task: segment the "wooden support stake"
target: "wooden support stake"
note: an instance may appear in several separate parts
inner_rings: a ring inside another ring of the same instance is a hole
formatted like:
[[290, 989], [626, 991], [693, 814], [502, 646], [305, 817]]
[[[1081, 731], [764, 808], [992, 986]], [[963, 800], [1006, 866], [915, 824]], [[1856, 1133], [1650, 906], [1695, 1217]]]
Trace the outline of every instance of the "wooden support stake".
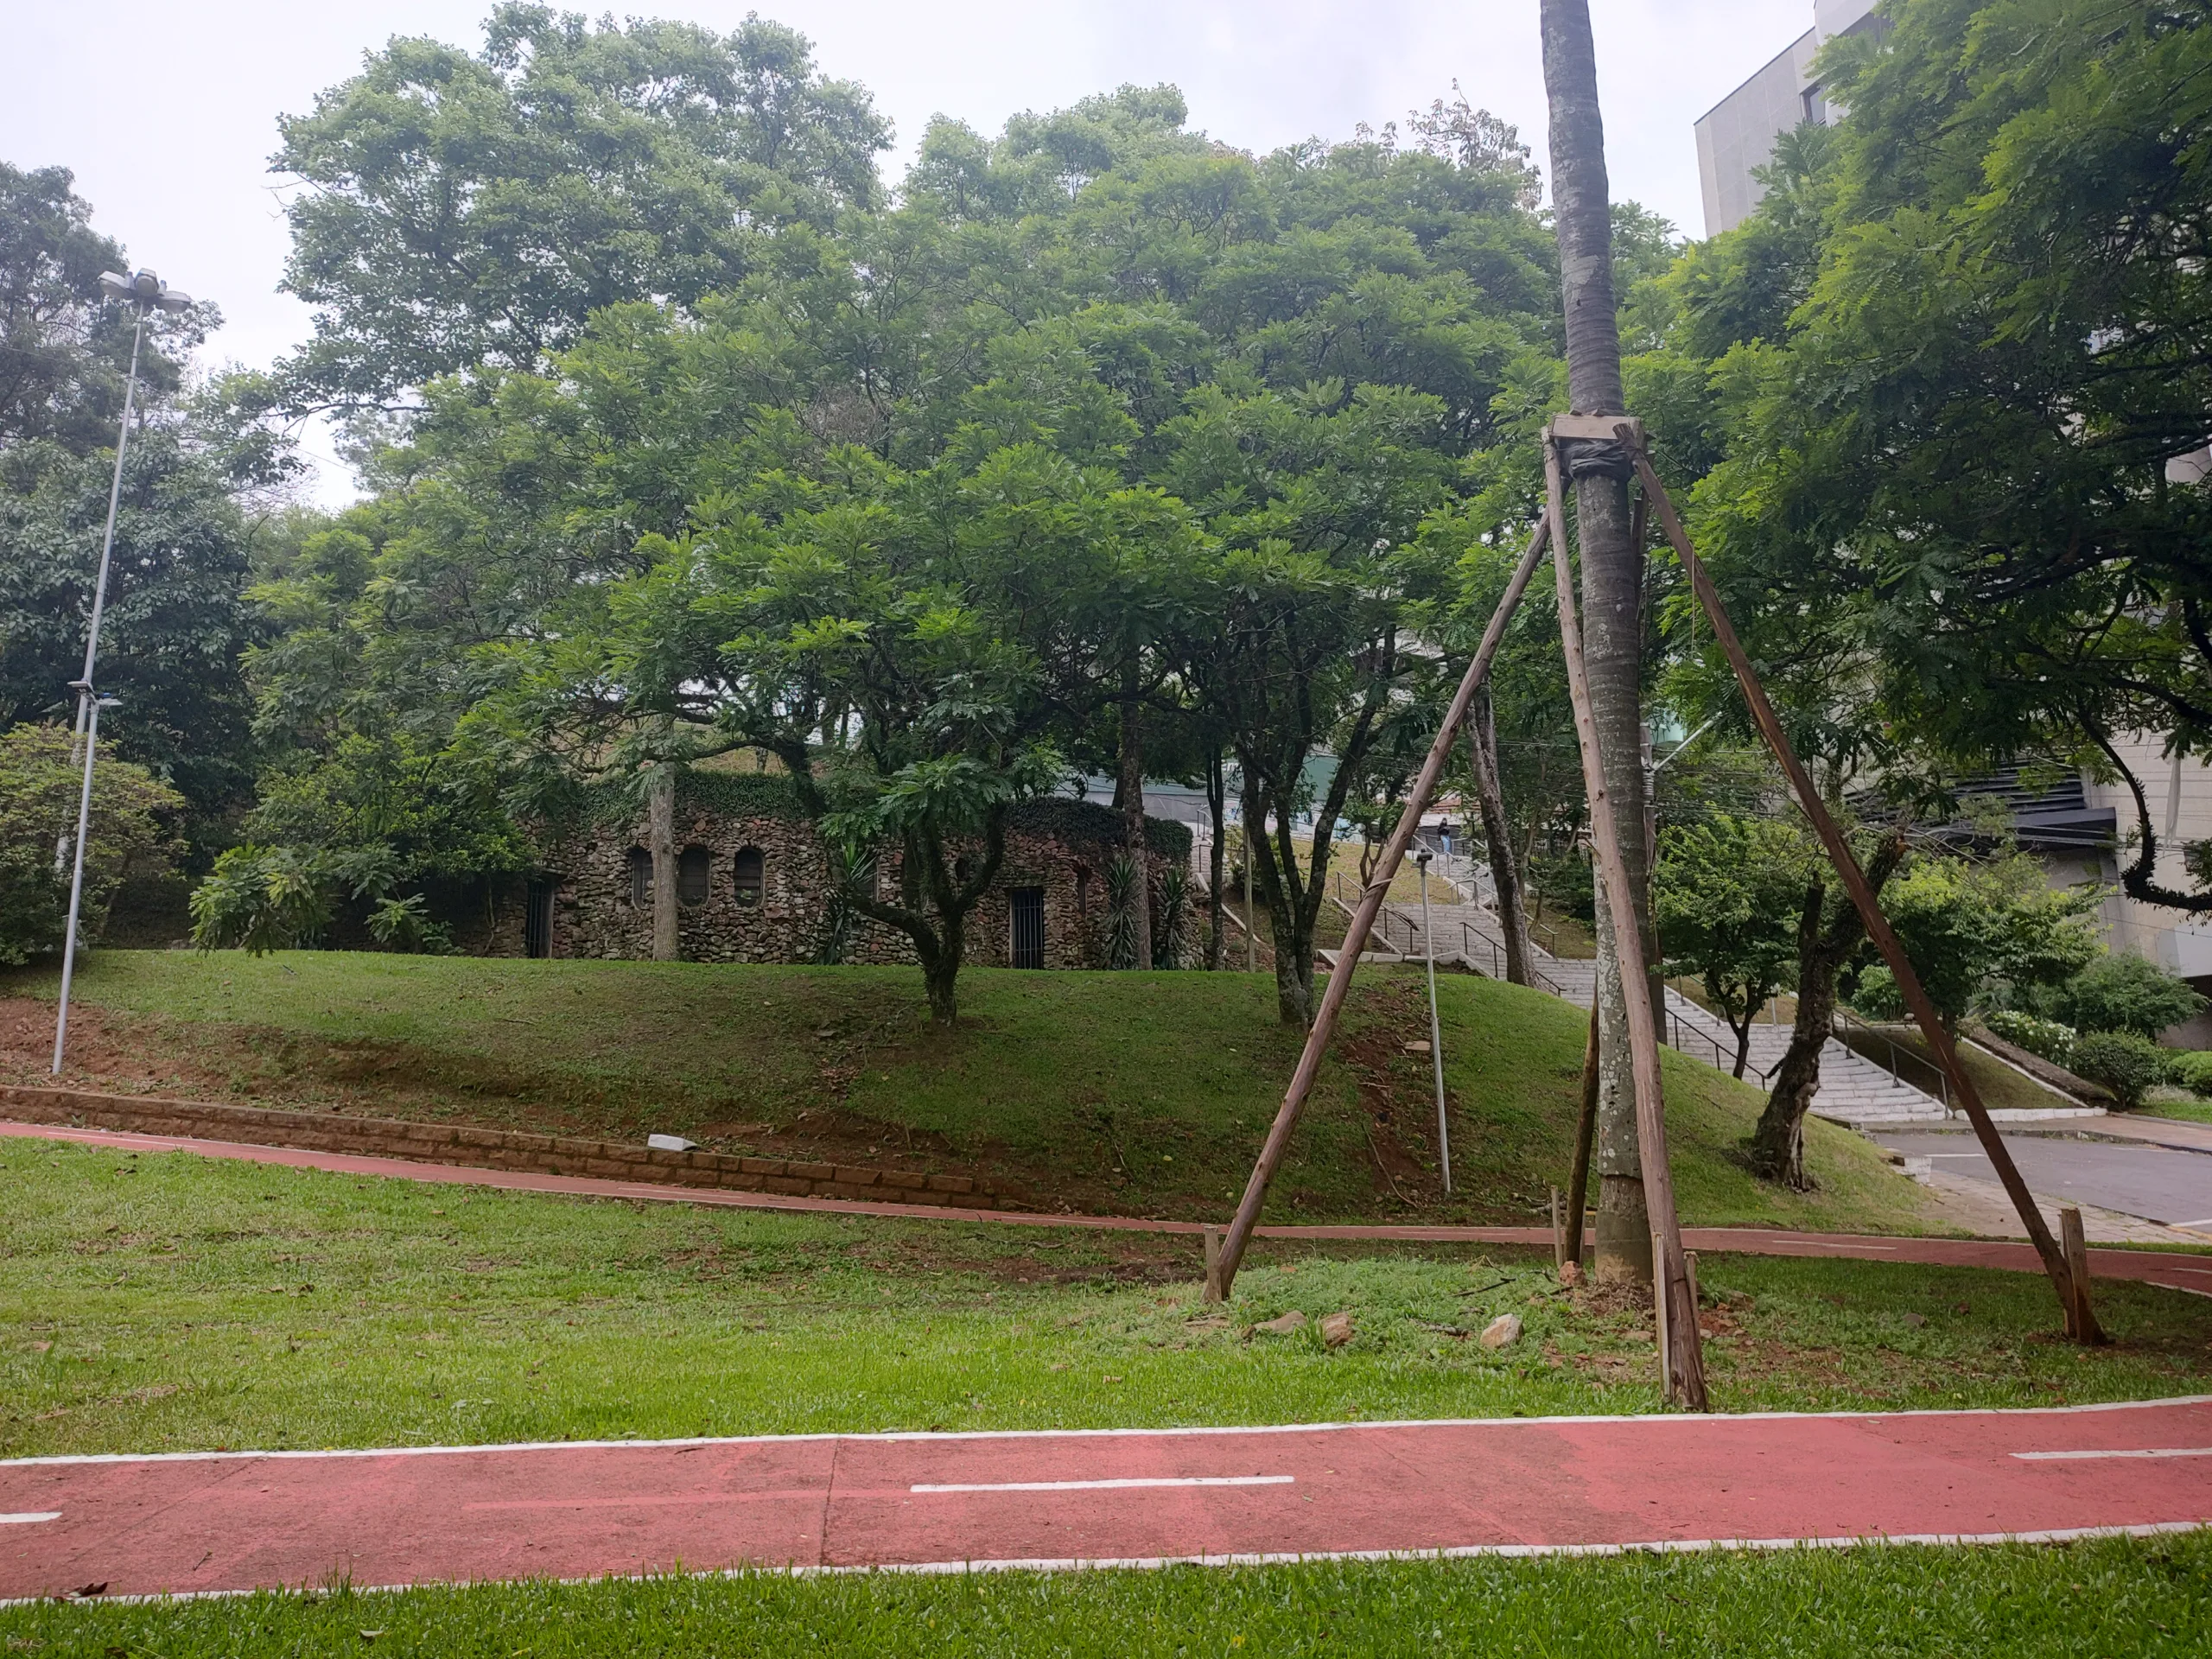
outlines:
[[1566, 1246], [1565, 1224], [1562, 1211], [1560, 1192], [1554, 1185], [1550, 1190], [1550, 1217], [1554, 1254], [1554, 1269], [1563, 1267], [1567, 1259]]
[[1561, 642], [1585, 779], [1592, 832], [1606, 903], [1616, 925], [1610, 930], [1625, 1006], [1644, 1197], [1659, 1247], [1654, 1256], [1655, 1302], [1669, 1313], [1664, 1328], [1671, 1334], [1665, 1375], [1685, 1404], [1698, 1411], [1709, 1409], [1697, 1323], [1672, 1317], [1686, 1291], [1678, 1219], [1668, 1155], [1656, 1027], [1637, 917], [1641, 912], [1625, 863], [1605, 776], [1584, 658], [1572, 573], [1566, 552], [1564, 487], [1558, 446], [1549, 427], [1545, 433], [1544, 459]]
[[1222, 1298], [1226, 1300], [1266, 1197], [1331, 1041], [1359, 960], [1391, 885], [1433, 794], [1478, 689], [1486, 678], [1504, 632], [1554, 533], [1548, 519], [1533, 534], [1455, 695], [1351, 923], [1295, 1070], [1224, 1241], [1219, 1276]]
[[1737, 678], [1758, 728], [1780, 764], [1929, 1047], [1963, 1108], [1980, 1143], [2011, 1198], [2064, 1309], [2079, 1307], [2075, 1339], [2095, 1345], [2107, 1340], [2084, 1300], [2075, 1297], [2073, 1274], [2063, 1253], [2026, 1187], [1936, 1009], [1841, 832], [1799, 760], [1667, 493], [1625, 423], [1618, 435], [1630, 447], [1640, 480]]
[[2078, 1341], [2082, 1339], [2080, 1332], [2098, 1330], [2092, 1306], [2090, 1274], [2082, 1216], [2077, 1206], [2063, 1206], [2059, 1211], [2063, 1253], [2069, 1266], [2073, 1294], [2069, 1325]]
[[1223, 1229], [1217, 1224], [1205, 1224], [1202, 1230], [1204, 1258], [1204, 1287], [1202, 1300], [1208, 1303], [1218, 1303], [1226, 1300], [1220, 1271]]
[[1592, 1155], [1599, 1094], [1598, 1003], [1594, 995], [1588, 1023], [1580, 1084], [1580, 1097], [1576, 1140], [1573, 1156], [1567, 1196], [1569, 1219], [1565, 1257], [1580, 1266], [1582, 1255], [1589, 1171]]
[[1694, 1315], [1700, 1305], [1700, 1294], [1699, 1282], [1699, 1257], [1697, 1252], [1686, 1250], [1684, 1254], [1685, 1269], [1690, 1292], [1689, 1301]]
[[[1671, 1363], [1672, 1351], [1669, 1298], [1664, 1293], [1667, 1282], [1655, 1273], [1654, 1289], [1655, 1337], [1662, 1406], [1675, 1402], [1675, 1374]], [[1664, 1236], [1659, 1230], [1652, 1233], [1653, 1257], [1655, 1267], [1666, 1260]]]

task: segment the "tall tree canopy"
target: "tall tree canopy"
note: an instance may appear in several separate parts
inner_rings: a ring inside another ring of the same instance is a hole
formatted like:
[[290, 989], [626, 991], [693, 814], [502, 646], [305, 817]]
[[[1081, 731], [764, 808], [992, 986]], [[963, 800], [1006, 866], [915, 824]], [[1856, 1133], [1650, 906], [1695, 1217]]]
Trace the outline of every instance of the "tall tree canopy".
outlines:
[[[1760, 213], [1687, 260], [1673, 285], [1680, 317], [1671, 344], [1703, 374], [1674, 380], [1686, 449], [1720, 453], [1696, 499], [1717, 573], [1771, 671], [1807, 689], [1796, 705], [1815, 752], [1878, 753], [1903, 731], [1963, 768], [2012, 759], [2080, 761], [2134, 782], [2112, 739], [2126, 731], [2167, 732], [2182, 753], [2212, 753], [2212, 471], [2202, 461], [2212, 416], [2212, 7], [2195, 3], [2119, 6], [2095, 0], [1902, 0], [1885, 41], [1839, 40], [1821, 66], [1849, 119], [1785, 146]], [[2136, 853], [2124, 876], [2135, 897], [2186, 909], [2212, 909], [2212, 892], [2179, 893], [2154, 878], [2157, 835], [2137, 789]]]
[[272, 168], [299, 181], [288, 209], [295, 242], [284, 285], [317, 309], [315, 340], [280, 370], [284, 395], [299, 406], [386, 407], [434, 377], [487, 366], [537, 369], [577, 340], [591, 312], [621, 302], [664, 299], [683, 306], [738, 283], [756, 262], [762, 237], [793, 224], [830, 225], [841, 210], [877, 203], [874, 159], [891, 136], [863, 88], [820, 74], [804, 35], [752, 16], [728, 37], [677, 21], [588, 23], [582, 16], [510, 1], [492, 12], [482, 53], [472, 54], [422, 38], [396, 38], [355, 77], [319, 97], [312, 114], [286, 118]]

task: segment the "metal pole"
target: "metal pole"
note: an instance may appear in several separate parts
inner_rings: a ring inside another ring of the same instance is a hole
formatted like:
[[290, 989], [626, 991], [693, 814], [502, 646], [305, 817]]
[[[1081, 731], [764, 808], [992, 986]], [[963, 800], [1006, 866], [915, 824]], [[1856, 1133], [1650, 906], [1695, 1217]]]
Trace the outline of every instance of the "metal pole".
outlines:
[[85, 848], [92, 795], [100, 701], [92, 697], [87, 714], [87, 728], [71, 890], [52, 1071], [57, 1075], [61, 1071], [82, 889]]
[[1432, 855], [1425, 849], [1415, 857], [1421, 892], [1431, 1048], [1435, 1095], [1438, 1141], [1445, 1193], [1448, 1196], [1452, 1192], [1451, 1162], [1436, 987], [1433, 944], [1427, 872]]
[[73, 979], [93, 773], [99, 705], [94, 685], [94, 673], [111, 568], [112, 547], [147, 307], [143, 301], [137, 305], [132, 352], [118, 440], [82, 676], [76, 687], [79, 694], [77, 725], [85, 738], [83, 780], [75, 840], [67, 927], [52, 1070], [56, 1076], [62, 1071], [70, 988]]

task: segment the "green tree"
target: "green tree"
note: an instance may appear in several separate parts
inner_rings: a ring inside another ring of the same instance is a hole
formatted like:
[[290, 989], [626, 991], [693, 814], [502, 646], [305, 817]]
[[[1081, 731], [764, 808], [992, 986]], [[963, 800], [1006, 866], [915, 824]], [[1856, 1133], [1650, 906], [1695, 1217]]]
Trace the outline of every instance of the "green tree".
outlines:
[[312, 114], [286, 118], [272, 169], [299, 181], [287, 208], [295, 242], [284, 286], [317, 309], [316, 339], [279, 372], [283, 396], [295, 404], [380, 409], [436, 377], [487, 366], [537, 369], [581, 337], [589, 315], [609, 305], [664, 296], [683, 305], [737, 284], [754, 263], [762, 239], [792, 224], [829, 225], [842, 209], [876, 204], [874, 160], [891, 137], [863, 89], [820, 75], [804, 36], [754, 16], [726, 38], [684, 22], [587, 22], [582, 16], [509, 2], [493, 10], [482, 53], [474, 55], [421, 38], [395, 39], [355, 78], [321, 95]]
[[1722, 1015], [1738, 1040], [1732, 1075], [1745, 1075], [1752, 1022], [1760, 1008], [1793, 976], [1798, 957], [1796, 912], [1819, 855], [1817, 849], [1795, 823], [1775, 819], [1717, 813], [1699, 823], [1667, 828], [1661, 836], [1653, 897], [1669, 975], [1685, 973], [1700, 977], [1712, 1007]]
[[2212, 109], [2199, 92], [2212, 65], [2212, 14], [2198, 4], [2115, 7], [2083, 0], [1904, 0], [1885, 41], [1839, 39], [1821, 62], [1822, 80], [1851, 115], [1827, 142], [1799, 143], [1779, 158], [1794, 178], [1751, 222], [1685, 265], [1678, 345], [1709, 365], [1710, 416], [1726, 454], [1697, 497], [1717, 572], [1758, 652], [1782, 671], [1840, 650], [1859, 664], [1848, 702], [1968, 767], [2012, 760], [2082, 760], [2129, 785], [2138, 811], [2123, 886], [2133, 898], [2183, 910], [2212, 910], [2212, 890], [2177, 891], [2156, 880], [2157, 830], [2114, 733], [2165, 731], [2183, 754], [2212, 748], [2212, 573], [2201, 552], [2212, 518], [2212, 477], [2187, 460], [2212, 436], [2212, 293], [2203, 276], [2212, 233]]
[[[2036, 861], [2015, 853], [1987, 860], [1922, 855], [1890, 885], [1883, 900], [1885, 912], [1939, 1015], [1951, 1027], [1983, 1000], [2002, 1001], [2035, 988], [2062, 984], [2102, 953], [2090, 919], [2099, 899], [2094, 889], [2052, 890]], [[1886, 967], [1866, 967], [1850, 995], [1854, 1006], [1875, 1019], [1902, 1019], [1904, 1002]]]
[[[67, 728], [25, 723], [0, 733], [0, 964], [12, 966], [60, 951], [65, 940], [70, 880], [65, 851], [73, 836], [81, 788], [80, 753]], [[83, 938], [96, 942], [105, 926], [110, 902], [124, 882], [163, 874], [178, 849], [174, 832], [184, 802], [143, 768], [104, 755], [95, 770], [80, 923]]]
[[2141, 957], [2116, 952], [2094, 961], [2044, 998], [2055, 1016], [2082, 1032], [2126, 1032], [2149, 1039], [2196, 1016], [2206, 1007], [2206, 1000], [2188, 984]]

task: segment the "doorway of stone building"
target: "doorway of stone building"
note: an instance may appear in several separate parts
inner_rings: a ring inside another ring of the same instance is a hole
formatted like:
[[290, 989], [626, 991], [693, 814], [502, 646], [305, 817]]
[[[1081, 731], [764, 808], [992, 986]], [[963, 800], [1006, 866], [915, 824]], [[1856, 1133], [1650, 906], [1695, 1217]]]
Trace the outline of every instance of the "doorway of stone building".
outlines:
[[526, 886], [524, 908], [524, 942], [526, 957], [534, 959], [550, 958], [551, 953], [555, 883], [548, 879], [531, 880]]
[[1043, 969], [1046, 965], [1044, 889], [1040, 887], [1023, 887], [1009, 890], [1011, 925], [1011, 965], [1017, 969]]

